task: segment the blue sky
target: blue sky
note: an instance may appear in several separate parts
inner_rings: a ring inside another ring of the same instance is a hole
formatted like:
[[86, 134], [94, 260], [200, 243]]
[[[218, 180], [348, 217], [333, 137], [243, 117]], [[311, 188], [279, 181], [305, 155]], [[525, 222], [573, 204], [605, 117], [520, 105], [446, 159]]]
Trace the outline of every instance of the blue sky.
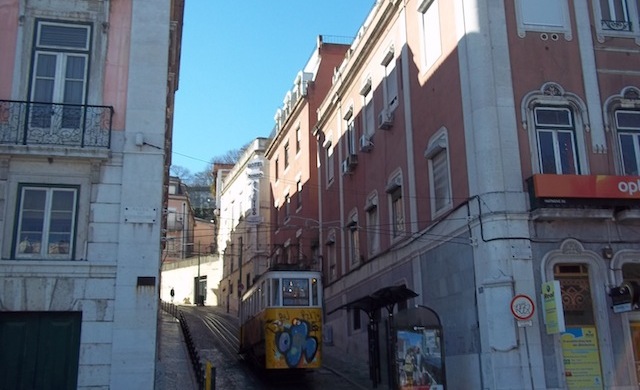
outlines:
[[251, 0], [247, 1], [187, 0], [184, 19], [179, 90], [176, 95], [174, 124], [172, 165], [182, 166], [194, 173], [207, 169], [212, 158], [238, 148], [258, 137], [268, 137], [274, 125], [273, 118], [286, 93], [292, 86], [297, 72], [303, 68], [315, 47], [317, 35], [354, 37], [374, 4], [375, 0]]

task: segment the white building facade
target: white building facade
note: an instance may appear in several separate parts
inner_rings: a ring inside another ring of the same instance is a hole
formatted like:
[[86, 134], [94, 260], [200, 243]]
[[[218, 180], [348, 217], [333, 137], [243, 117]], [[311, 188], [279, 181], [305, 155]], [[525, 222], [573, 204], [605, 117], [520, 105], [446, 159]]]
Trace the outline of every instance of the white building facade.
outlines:
[[1, 377], [10, 388], [21, 384], [28, 388], [95, 389], [152, 389], [154, 385], [162, 224], [169, 163], [173, 97], [177, 82], [183, 8], [183, 1], [63, 1], [1, 0], [0, 5], [0, 69], [0, 291]]
[[269, 189], [269, 165], [263, 156], [269, 141], [267, 138], [257, 138], [245, 149], [239, 160], [217, 187], [217, 196], [219, 197], [217, 247], [221, 262], [223, 264], [218, 299], [219, 304], [229, 312], [237, 314], [242, 293], [252, 285], [254, 278], [263, 273], [268, 267], [270, 198]]

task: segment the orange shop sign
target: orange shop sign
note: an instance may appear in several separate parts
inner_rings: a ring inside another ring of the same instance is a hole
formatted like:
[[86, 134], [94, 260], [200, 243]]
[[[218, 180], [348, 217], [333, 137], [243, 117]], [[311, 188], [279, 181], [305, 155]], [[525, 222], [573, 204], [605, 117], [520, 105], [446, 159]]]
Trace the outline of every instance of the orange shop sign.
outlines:
[[640, 199], [640, 177], [636, 176], [587, 175], [565, 175], [539, 174], [533, 176], [534, 196], [538, 198], [565, 198], [602, 199]]

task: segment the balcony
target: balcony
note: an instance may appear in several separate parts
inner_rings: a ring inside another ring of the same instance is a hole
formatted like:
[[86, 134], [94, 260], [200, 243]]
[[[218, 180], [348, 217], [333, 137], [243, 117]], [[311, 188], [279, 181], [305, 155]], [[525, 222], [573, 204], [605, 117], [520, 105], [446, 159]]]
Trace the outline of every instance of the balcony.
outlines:
[[59, 146], [75, 148], [88, 148], [109, 149], [111, 141], [111, 131], [113, 112], [113, 108], [109, 106], [102, 106], [67, 104], [35, 102], [0, 100], [0, 145], [28, 145]]

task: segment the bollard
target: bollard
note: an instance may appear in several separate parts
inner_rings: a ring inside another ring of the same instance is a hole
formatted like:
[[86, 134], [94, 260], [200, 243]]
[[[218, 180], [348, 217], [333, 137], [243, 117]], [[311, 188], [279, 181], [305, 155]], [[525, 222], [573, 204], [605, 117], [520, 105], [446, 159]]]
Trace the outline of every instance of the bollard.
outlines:
[[214, 367], [210, 361], [206, 361], [206, 363], [205, 368], [206, 366], [205, 375], [205, 390], [215, 390], [216, 382], [216, 368]]

